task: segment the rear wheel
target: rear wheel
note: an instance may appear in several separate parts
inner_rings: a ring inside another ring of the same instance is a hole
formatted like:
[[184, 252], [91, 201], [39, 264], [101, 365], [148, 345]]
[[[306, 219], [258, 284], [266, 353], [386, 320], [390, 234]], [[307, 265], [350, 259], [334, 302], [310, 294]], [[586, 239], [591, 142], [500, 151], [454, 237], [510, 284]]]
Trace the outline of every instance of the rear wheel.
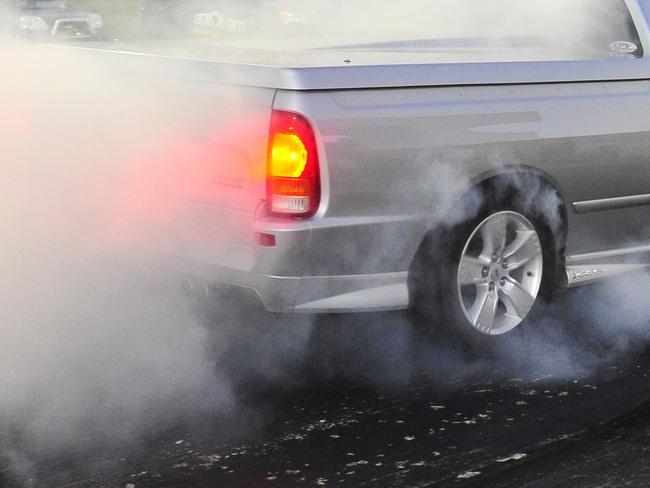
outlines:
[[531, 311], [538, 297], [543, 275], [543, 254], [538, 233], [532, 223], [521, 214], [511, 211], [502, 211], [490, 215], [476, 227], [468, 239], [461, 253], [457, 268], [456, 285], [456, 297], [464, 317], [477, 332], [487, 335], [499, 335], [508, 333], [521, 324]]
[[560, 212], [549, 212], [548, 205], [535, 205], [511, 192], [493, 192], [502, 196], [498, 201], [484, 204], [476, 215], [450, 227], [436, 230], [427, 238], [412, 269], [411, 292], [411, 303], [417, 325], [424, 332], [461, 337], [465, 343], [483, 349], [501, 344], [509, 338], [520, 336], [542, 321], [546, 305], [550, 300], [558, 282], [562, 237], [553, 232]]

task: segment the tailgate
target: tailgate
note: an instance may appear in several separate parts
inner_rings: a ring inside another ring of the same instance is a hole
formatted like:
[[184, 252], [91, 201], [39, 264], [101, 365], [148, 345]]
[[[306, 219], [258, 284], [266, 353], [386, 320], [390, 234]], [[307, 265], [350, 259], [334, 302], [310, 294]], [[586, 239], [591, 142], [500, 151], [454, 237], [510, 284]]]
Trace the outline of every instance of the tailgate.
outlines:
[[274, 91], [270, 89], [224, 85], [183, 80], [157, 80], [152, 91], [156, 96], [150, 101], [160, 108], [162, 97], [165, 110], [159, 113], [162, 120], [154, 137], [138, 157], [135, 192], [134, 205], [129, 213], [137, 216], [133, 222], [145, 247], [152, 247], [159, 253], [186, 258], [193, 261], [246, 271], [252, 269], [254, 257], [254, 234], [252, 228], [256, 210], [266, 195], [266, 166], [271, 108]]

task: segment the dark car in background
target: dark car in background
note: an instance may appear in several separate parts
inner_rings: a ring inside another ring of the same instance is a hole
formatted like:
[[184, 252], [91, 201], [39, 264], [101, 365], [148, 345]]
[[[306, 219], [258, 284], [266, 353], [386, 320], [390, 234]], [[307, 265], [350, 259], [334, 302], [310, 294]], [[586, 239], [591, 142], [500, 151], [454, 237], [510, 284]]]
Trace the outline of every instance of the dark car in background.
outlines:
[[68, 2], [61, 0], [5, 0], [2, 6], [5, 26], [5, 30], [22, 38], [45, 40], [66, 40], [103, 39], [104, 22], [102, 16], [96, 13], [77, 10], [71, 7]]

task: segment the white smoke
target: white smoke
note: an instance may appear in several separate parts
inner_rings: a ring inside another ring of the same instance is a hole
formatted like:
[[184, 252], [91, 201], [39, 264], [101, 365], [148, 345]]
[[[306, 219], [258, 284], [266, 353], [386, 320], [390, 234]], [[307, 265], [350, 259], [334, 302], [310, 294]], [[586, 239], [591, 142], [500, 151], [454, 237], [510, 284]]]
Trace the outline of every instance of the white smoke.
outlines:
[[[137, 439], [145, 431], [193, 416], [211, 414], [228, 415], [239, 406], [237, 389], [255, 379], [285, 385], [301, 384], [311, 373], [319, 377], [343, 376], [374, 384], [403, 383], [422, 373], [435, 372], [442, 383], [451, 376], [473, 374], [485, 359], [469, 360], [453, 344], [425, 344], [400, 314], [329, 318], [331, 327], [314, 328], [310, 318], [268, 318], [248, 302], [214, 301], [215, 311], [197, 317], [193, 305], [180, 296], [163, 270], [150, 264], [131, 246], [135, 232], [139, 244], [147, 243], [150, 225], [157, 231], [170, 215], [152, 215], [147, 198], [131, 202], [133, 175], [145, 176], [147, 190], [179, 171], [179, 144], [199, 156], [207, 131], [227, 129], [232, 113], [214, 113], [191, 93], [175, 99], [149, 78], [121, 77], [119, 67], [69, 53], [66, 49], [5, 42], [0, 47], [4, 70], [0, 82], [0, 124], [1, 172], [0, 242], [3, 281], [0, 287], [0, 420], [0, 453], [22, 475], [28, 476], [38, 462], [30, 454], [46, 445], [55, 450], [88, 443]], [[511, 10], [512, 2], [441, 2], [348, 2], [330, 20], [329, 44], [402, 39], [478, 35], [496, 39], [506, 34], [540, 37], [551, 47], [579, 46], [592, 36], [600, 12], [580, 16], [588, 2], [528, 1]], [[647, 340], [648, 301], [638, 290], [647, 289], [647, 276], [641, 276], [620, 287], [607, 287], [577, 295], [595, 341], [575, 347], [563, 324], [569, 322], [562, 306], [552, 307], [548, 327], [539, 329], [542, 346], [527, 344], [505, 354], [526, 370], [551, 369], [561, 377], [599, 365], [603, 346], [611, 357]], [[462, 185], [464, 176], [451, 166], [431, 179], [454, 196]], [[126, 208], [144, 210], [142, 215], [124, 215]], [[457, 221], [462, 215], [439, 216]], [[179, 85], [188, 73], [179, 73]], [[273, 41], [284, 35], [278, 29]]]

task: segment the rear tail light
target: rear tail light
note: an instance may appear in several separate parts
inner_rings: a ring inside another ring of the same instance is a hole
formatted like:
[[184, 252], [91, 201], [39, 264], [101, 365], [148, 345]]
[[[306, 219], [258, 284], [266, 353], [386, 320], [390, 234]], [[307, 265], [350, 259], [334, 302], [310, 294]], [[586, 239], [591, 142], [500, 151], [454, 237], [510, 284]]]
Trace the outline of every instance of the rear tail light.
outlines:
[[267, 185], [268, 199], [273, 214], [302, 218], [308, 217], [314, 214], [318, 208], [320, 199], [319, 162], [314, 131], [307, 120], [299, 114], [275, 110], [272, 113], [268, 162]]

